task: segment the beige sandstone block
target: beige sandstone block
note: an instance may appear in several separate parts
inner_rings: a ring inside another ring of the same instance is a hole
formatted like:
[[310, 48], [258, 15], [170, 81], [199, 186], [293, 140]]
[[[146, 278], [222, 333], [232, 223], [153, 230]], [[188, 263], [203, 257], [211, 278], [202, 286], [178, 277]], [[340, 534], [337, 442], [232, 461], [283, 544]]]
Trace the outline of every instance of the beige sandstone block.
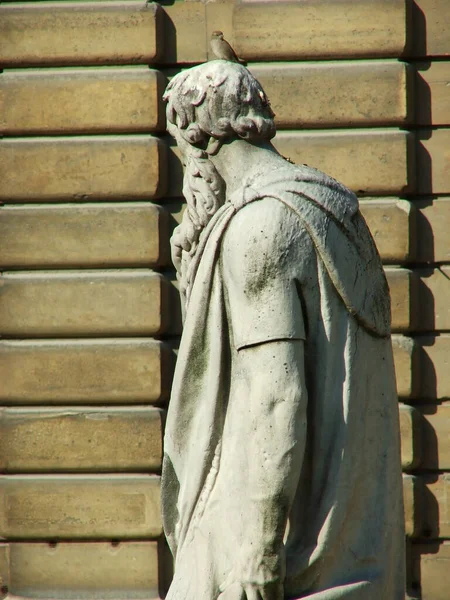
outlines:
[[[209, 41], [206, 36], [206, 11], [210, 9], [204, 2], [177, 2], [163, 7], [164, 15], [163, 23], [164, 39], [164, 47], [160, 62], [172, 65], [177, 63], [185, 64], [206, 62], [209, 48]], [[215, 28], [227, 32], [222, 20]]]
[[162, 49], [161, 10], [157, 3], [119, 1], [115, 2], [49, 2], [8, 4], [0, 7], [0, 54], [3, 65], [62, 65], [107, 64], [147, 64], [155, 61]]
[[419, 301], [420, 312], [417, 321], [415, 329], [419, 331], [446, 331], [450, 330], [450, 265], [443, 265], [434, 269], [422, 269], [417, 271], [417, 274], [420, 278]]
[[412, 46], [412, 50], [409, 54], [420, 57], [431, 56], [448, 56], [450, 44], [450, 31], [448, 24], [450, 21], [450, 3], [446, 0], [415, 0], [414, 4], [417, 8], [414, 12], [414, 29], [411, 36]]
[[450, 80], [450, 61], [431, 61], [433, 62], [417, 63], [416, 87], [415, 101], [416, 111], [415, 122], [420, 125], [450, 125], [450, 92], [448, 84]]
[[8, 336], [36, 337], [45, 336], [50, 337], [159, 335], [164, 332], [168, 326], [170, 308], [168, 304], [169, 284], [162, 275], [145, 269], [130, 270], [104, 270], [15, 272], [4, 272], [0, 279], [0, 334]]
[[4, 268], [13, 267], [60, 267], [137, 266], [155, 267], [170, 264], [168, 213], [156, 204], [129, 202], [120, 203], [36, 205], [11, 205], [0, 207], [0, 266]]
[[99, 472], [106, 471], [151, 472], [160, 469], [162, 458], [162, 412], [155, 408], [143, 407], [125, 408], [83, 407], [77, 408], [64, 406], [60, 408], [17, 408], [5, 407], [0, 409], [0, 468], [3, 473], [70, 472]]
[[417, 251], [418, 259], [422, 262], [450, 262], [450, 240], [449, 231], [450, 209], [450, 197], [442, 197], [444, 198], [426, 199], [415, 202], [417, 209]]
[[144, 475], [30, 475], [26, 476], [17, 475], [13, 476], [0, 476], [0, 489], [4, 500], [0, 510], [0, 536], [9, 540], [32, 539], [46, 540], [73, 539], [121, 539], [154, 538], [162, 534], [160, 502], [159, 477]]
[[424, 469], [437, 470], [450, 470], [450, 402], [444, 402], [439, 405], [424, 405], [417, 407], [423, 415], [423, 459], [421, 465]]
[[416, 340], [420, 348], [420, 382], [418, 398], [431, 399], [429, 400], [450, 398], [450, 334], [441, 334], [437, 336], [417, 337]]
[[283, 131], [278, 133], [274, 140], [275, 146], [282, 155], [299, 164], [305, 163], [319, 169], [336, 178], [358, 194], [387, 195], [412, 190], [409, 174], [408, 156], [412, 139], [410, 133], [394, 129], [372, 129], [374, 130], [306, 131]]
[[116, 544], [97, 542], [78, 542], [51, 544], [14, 542], [0, 545], [5, 560], [0, 560], [0, 576], [3, 584], [8, 586], [9, 593], [8, 598], [18, 597], [43, 598], [58, 600], [62, 598], [81, 599], [107, 598], [109, 600], [122, 600], [126, 598], [130, 600], [159, 600], [158, 571], [161, 565], [161, 558], [157, 543], [133, 541]]
[[414, 545], [413, 549], [418, 567], [417, 571], [420, 576], [421, 600], [448, 600], [448, 576], [450, 569], [450, 542], [445, 541], [443, 542], [434, 542], [427, 544]]
[[427, 129], [417, 130], [417, 191], [421, 194], [435, 194], [439, 193], [446, 194], [450, 193], [450, 129], [439, 129], [433, 130]]
[[416, 247], [415, 230], [416, 211], [414, 205], [407, 201], [394, 198], [382, 200], [360, 200], [360, 210], [365, 219], [374, 238], [377, 248], [384, 263], [400, 264], [414, 260]]
[[415, 343], [413, 338], [397, 335], [392, 336], [392, 342], [397, 384], [397, 392], [400, 398], [408, 398], [415, 397], [418, 389], [419, 359], [419, 350]]
[[424, 478], [427, 489], [425, 519], [426, 517], [426, 524], [427, 536], [431, 538], [450, 538], [450, 473], [444, 473], [439, 475], [429, 475]]
[[416, 304], [417, 288], [417, 278], [414, 272], [406, 269], [392, 268], [385, 269], [391, 296], [391, 309], [392, 331], [408, 331], [415, 328], [416, 317], [414, 309]]
[[106, 199], [153, 198], [164, 194], [166, 183], [166, 172], [165, 147], [159, 139], [151, 136], [126, 135], [122, 136], [81, 136], [65, 137], [0, 139], [0, 201], [12, 202], [73, 201], [95, 199]]
[[162, 101], [162, 95], [167, 80], [161, 72], [145, 68], [94, 68], [80, 69], [54, 69], [5, 71], [0, 79], [0, 132], [15, 135], [42, 133], [46, 134], [89, 133], [122, 133], [160, 131], [165, 129], [165, 108]]
[[384, 56], [391, 57], [400, 56], [404, 50], [406, 37], [406, 11], [405, 2], [401, 0], [388, 1], [384, 0], [343, 0], [338, 3], [332, 0], [317, 2], [312, 0], [299, 3], [244, 3], [236, 5], [233, 12], [233, 42], [238, 55], [249, 60], [264, 60], [293, 59], [315, 57], [325, 58], [332, 57], [369, 57]]
[[276, 125], [281, 128], [318, 127], [385, 125], [401, 124], [407, 122], [407, 69], [405, 63], [391, 60], [375, 61], [330, 61], [294, 63], [279, 63], [250, 65], [250, 70], [262, 85], [268, 96], [276, 116]]
[[399, 407], [401, 446], [402, 468], [408, 470], [413, 469], [421, 465], [422, 444], [421, 441], [421, 414], [416, 408], [400, 403]]
[[410, 475], [403, 474], [403, 493], [404, 501], [405, 523], [405, 531], [407, 536], [413, 538], [421, 535], [423, 528], [423, 524], [424, 488], [424, 484], [421, 478]]
[[0, 340], [0, 400], [2, 404], [18, 405], [25, 404], [108, 404], [159, 403], [166, 400], [170, 391], [172, 353], [166, 345], [158, 341], [146, 338], [122, 339], [57, 340]]

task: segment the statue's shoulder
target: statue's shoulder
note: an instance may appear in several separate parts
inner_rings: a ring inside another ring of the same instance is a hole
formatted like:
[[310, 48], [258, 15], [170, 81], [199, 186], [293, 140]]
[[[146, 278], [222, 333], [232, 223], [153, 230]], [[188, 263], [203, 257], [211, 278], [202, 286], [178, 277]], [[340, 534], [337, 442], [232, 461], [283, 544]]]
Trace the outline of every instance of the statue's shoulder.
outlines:
[[307, 165], [296, 165], [288, 163], [282, 167], [269, 172], [250, 184], [250, 194], [244, 188], [242, 196], [242, 203], [246, 204], [246, 198], [254, 198], [273, 197], [282, 201], [288, 199], [295, 204], [302, 205], [305, 210], [305, 202], [309, 202], [323, 209], [325, 213], [331, 214], [337, 219], [342, 222], [356, 214], [359, 207], [358, 200], [355, 194], [341, 183], [323, 172]]
[[356, 214], [359, 208], [358, 198], [353, 192], [340, 182], [323, 172], [307, 165], [296, 165], [293, 174], [294, 182], [294, 187], [290, 186], [291, 190], [309, 198], [320, 206], [326, 211], [331, 213], [341, 221]]

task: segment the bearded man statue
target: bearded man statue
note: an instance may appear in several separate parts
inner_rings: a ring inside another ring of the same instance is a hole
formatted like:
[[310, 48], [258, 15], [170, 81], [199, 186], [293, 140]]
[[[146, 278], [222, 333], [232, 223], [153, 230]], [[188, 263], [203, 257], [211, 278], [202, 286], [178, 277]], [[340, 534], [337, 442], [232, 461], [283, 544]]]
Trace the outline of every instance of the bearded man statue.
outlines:
[[185, 164], [184, 193], [187, 203], [183, 220], [172, 238], [173, 261], [177, 269], [184, 312], [184, 329], [178, 356], [166, 428], [162, 483], [163, 523], [176, 565], [167, 600], [274, 600], [308, 598], [315, 600], [404, 600], [404, 535], [397, 395], [390, 337], [390, 308], [389, 293], [380, 259], [353, 193], [332, 178], [306, 165], [295, 166], [280, 155], [269, 141], [275, 136], [274, 115], [263, 89], [244, 66], [219, 59], [187, 70], [173, 77], [166, 91], [168, 130], [178, 143]]

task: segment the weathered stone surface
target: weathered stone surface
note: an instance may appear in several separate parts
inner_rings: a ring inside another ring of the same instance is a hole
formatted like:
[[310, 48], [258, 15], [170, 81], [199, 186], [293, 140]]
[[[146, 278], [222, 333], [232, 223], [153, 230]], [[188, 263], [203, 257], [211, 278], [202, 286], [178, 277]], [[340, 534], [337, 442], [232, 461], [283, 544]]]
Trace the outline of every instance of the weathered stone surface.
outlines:
[[414, 309], [415, 308], [417, 293], [417, 276], [413, 271], [402, 269], [389, 267], [385, 269], [391, 296], [391, 304], [392, 326], [392, 331], [408, 331], [415, 328], [416, 316]]
[[408, 119], [406, 98], [407, 80], [407, 69], [404, 63], [389, 60], [377, 61], [353, 61], [286, 63], [273, 63], [250, 66], [250, 70], [266, 91], [276, 116], [275, 121], [279, 128], [298, 128], [347, 126], [390, 125], [405, 123]]
[[274, 144], [281, 154], [300, 164], [304, 163], [328, 173], [359, 194], [369, 194], [390, 195], [413, 189], [408, 174], [408, 152], [411, 138], [408, 132], [393, 129], [355, 130], [329, 131], [279, 132], [274, 140]]
[[121, 133], [160, 131], [165, 128], [165, 117], [162, 102], [162, 93], [167, 81], [161, 72], [145, 68], [90, 68], [88, 69], [62, 69], [6, 71], [0, 79], [0, 132], [14, 135], [29, 134], [108, 133], [112, 132]]
[[12, 205], [0, 207], [0, 264], [3, 268], [14, 267], [49, 267], [140, 266], [155, 267], [170, 264], [169, 243], [169, 224], [168, 213], [162, 208], [154, 204], [146, 203], [129, 202], [125, 203], [115, 203], [48, 205]]
[[415, 397], [417, 393], [419, 385], [419, 352], [413, 338], [397, 335], [392, 336], [397, 385], [397, 392], [400, 398], [406, 398]]
[[71, 201], [94, 199], [104, 199], [153, 198], [164, 194], [166, 182], [166, 162], [164, 158], [164, 146], [158, 138], [147, 136], [85, 136], [42, 138], [21, 138], [0, 140], [0, 201], [15, 202]]
[[422, 468], [433, 470], [450, 470], [450, 402], [444, 402], [439, 405], [423, 405], [417, 407], [423, 415], [423, 456], [421, 464]]
[[[166, 90], [168, 132], [175, 138], [186, 164], [183, 191], [188, 207], [170, 242], [185, 319], [167, 417], [162, 475], [162, 501], [165, 530], [173, 554], [178, 557], [169, 597], [184, 597], [187, 583], [192, 596], [214, 598], [221, 583], [219, 571], [233, 573], [220, 598], [249, 597], [301, 597], [310, 586], [310, 568], [320, 570], [320, 596], [346, 595], [336, 588], [336, 576], [359, 581], [361, 561], [369, 561], [374, 568], [364, 574], [364, 586], [376, 576], [376, 585], [388, 597], [404, 597], [404, 531], [397, 400], [390, 342], [390, 306], [382, 265], [371, 236], [357, 210], [357, 199], [333, 180], [306, 165], [293, 166], [269, 144], [275, 133], [273, 115], [263, 89], [241, 64], [219, 31], [212, 35], [212, 49], [219, 58], [173, 76]], [[387, 274], [392, 283], [394, 328], [411, 329], [412, 271], [389, 269]], [[407, 514], [411, 534], [417, 533], [417, 501], [413, 492]], [[289, 536], [290, 550], [285, 556], [281, 542], [287, 526], [287, 504], [292, 502]], [[304, 539], [319, 540], [306, 564], [296, 559], [305, 553]], [[303, 478], [305, 458], [314, 468]], [[285, 559], [290, 578], [282, 585]], [[407, 145], [403, 132], [391, 132]], [[364, 502], [354, 502], [364, 489]], [[290, 136], [282, 131], [280, 138], [283, 142]], [[340, 552], [350, 544], [353, 552]]]
[[450, 266], [443, 265], [434, 269], [422, 269], [417, 271], [417, 275], [420, 277], [419, 300], [418, 307], [419, 313], [415, 329], [418, 331], [450, 331]]
[[426, 497], [426, 505], [424, 515], [426, 525], [427, 537], [434, 538], [450, 538], [450, 473], [444, 473], [439, 475], [431, 475], [424, 477], [428, 493]]
[[399, 405], [401, 443], [402, 468], [408, 470], [421, 466], [422, 448], [422, 438], [421, 434], [422, 426], [422, 420], [420, 412], [416, 408], [403, 404]]
[[0, 7], [0, 53], [3, 65], [42, 65], [129, 64], [137, 63], [144, 64], [155, 61], [161, 50], [161, 38], [162, 32], [159, 20], [161, 10], [157, 3], [120, 1], [116, 2], [70, 2], [70, 4], [57, 2], [21, 3], [12, 3]]
[[0, 509], [0, 536], [10, 540], [25, 539], [49, 540], [66, 539], [118, 539], [157, 538], [162, 532], [159, 491], [159, 477], [139, 475], [30, 475], [26, 476], [17, 475], [13, 476], [0, 476], [0, 489], [3, 499], [3, 503]]
[[450, 334], [442, 334], [437, 336], [417, 337], [416, 340], [420, 348], [420, 385], [417, 397], [431, 400], [450, 397]]
[[56, 472], [99, 472], [103, 471], [154, 472], [161, 467], [162, 453], [162, 412], [155, 408], [133, 407], [135, 408], [91, 407], [76, 408], [67, 406], [59, 408], [0, 408], [0, 470], [5, 473]]
[[156, 335], [165, 331], [169, 320], [169, 309], [168, 302], [169, 284], [163, 276], [149, 270], [137, 269], [133, 270], [103, 270], [15, 272], [4, 272], [0, 279], [0, 331], [3, 335], [29, 337], [111, 336]]
[[425, 199], [415, 202], [417, 209], [417, 223], [418, 235], [417, 254], [419, 262], [450, 262], [450, 250], [448, 221], [450, 213], [450, 197], [442, 197], [444, 198]]
[[156, 542], [145, 542], [133, 541], [116, 544], [97, 542], [76, 542], [52, 544], [15, 542], [0, 545], [0, 575], [2, 584], [8, 587], [9, 597], [44, 598], [55, 600], [81, 598], [86, 599], [103, 597], [112, 600], [122, 600], [126, 598], [130, 600], [159, 600], [158, 571], [161, 565], [161, 556]]
[[416, 565], [416, 581], [420, 582], [421, 600], [448, 600], [448, 575], [450, 568], [450, 541], [439, 542], [435, 541], [427, 544], [414, 544], [413, 549]]
[[450, 61], [431, 61], [433, 62], [419, 63], [416, 66], [417, 72], [415, 90], [416, 88], [415, 100], [416, 112], [415, 119], [415, 123], [419, 125], [450, 125], [450, 108], [448, 84], [450, 80]]
[[450, 190], [450, 129], [422, 129], [417, 131], [417, 168], [420, 175], [417, 180], [417, 191], [421, 194], [437, 194], [439, 193], [448, 194]]
[[405, 522], [405, 531], [407, 536], [412, 537], [417, 537], [422, 533], [423, 529], [424, 513], [423, 515], [424, 503], [424, 484], [422, 478], [409, 475], [403, 474], [403, 492], [404, 500]]
[[[176, 2], [171, 5], [165, 5], [163, 9], [165, 14], [163, 19], [164, 49], [161, 62], [172, 65], [178, 63], [199, 63], [207, 60], [206, 19], [206, 11], [214, 10], [216, 7], [205, 6], [204, 2]], [[224, 8], [231, 14], [232, 7], [228, 5]], [[222, 28], [222, 23], [215, 28]]]
[[302, 3], [291, 3], [288, 7], [283, 3], [244, 3], [236, 5], [233, 12], [233, 44], [239, 56], [249, 60], [263, 60], [294, 59], [312, 57], [329, 57], [400, 56], [404, 50], [406, 37], [406, 23], [405, 4], [402, 0], [387, 1], [360, 0], [356, 2], [347, 0], [337, 3], [332, 0], [317, 2], [310, 0]]
[[167, 399], [170, 390], [171, 352], [165, 344], [155, 340], [143, 338], [134, 339], [46, 340], [24, 341], [6, 340], [0, 341], [0, 378], [2, 382], [0, 398], [2, 404], [24, 405], [29, 404], [103, 404], [158, 403]]
[[415, 224], [416, 212], [413, 205], [409, 201], [392, 198], [383, 200], [360, 200], [360, 209], [366, 221], [373, 236], [384, 264], [396, 264], [413, 261], [416, 253]]
[[447, 0], [415, 0], [414, 4], [417, 8], [414, 14], [414, 30], [411, 36], [412, 46], [410, 54], [414, 56], [422, 57], [431, 56], [449, 56], [450, 32], [448, 26], [450, 19], [450, 5]]

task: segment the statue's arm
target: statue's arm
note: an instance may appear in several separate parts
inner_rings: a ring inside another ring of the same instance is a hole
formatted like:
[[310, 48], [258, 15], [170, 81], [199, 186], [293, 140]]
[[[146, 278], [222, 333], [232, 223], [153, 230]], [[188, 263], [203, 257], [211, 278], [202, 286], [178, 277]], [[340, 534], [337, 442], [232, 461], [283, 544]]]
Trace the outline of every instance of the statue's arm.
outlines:
[[248, 439], [244, 445], [248, 452], [248, 505], [246, 509], [247, 530], [240, 558], [242, 583], [266, 584], [272, 581], [284, 581], [284, 569], [283, 538], [285, 532], [288, 516], [295, 494], [303, 461], [306, 436], [307, 412], [307, 397], [304, 372], [304, 342], [300, 340], [279, 340], [248, 347], [239, 351], [239, 369], [245, 378], [248, 397], [242, 399], [242, 417], [246, 422]]
[[[244, 543], [237, 553], [237, 578], [244, 585], [268, 586], [284, 581], [283, 537], [302, 468], [306, 437], [307, 393], [305, 379], [304, 356], [305, 324], [300, 296], [302, 268], [294, 247], [298, 239], [298, 225], [279, 201], [267, 198], [248, 205], [235, 215], [224, 237], [221, 254], [222, 269], [230, 333], [236, 352], [234, 362], [235, 383], [241, 409], [245, 435], [241, 445], [243, 460], [248, 471], [248, 482], [243, 509], [246, 526]], [[306, 265], [311, 261], [306, 247], [300, 253]], [[271, 599], [281, 596], [264, 594]]]

